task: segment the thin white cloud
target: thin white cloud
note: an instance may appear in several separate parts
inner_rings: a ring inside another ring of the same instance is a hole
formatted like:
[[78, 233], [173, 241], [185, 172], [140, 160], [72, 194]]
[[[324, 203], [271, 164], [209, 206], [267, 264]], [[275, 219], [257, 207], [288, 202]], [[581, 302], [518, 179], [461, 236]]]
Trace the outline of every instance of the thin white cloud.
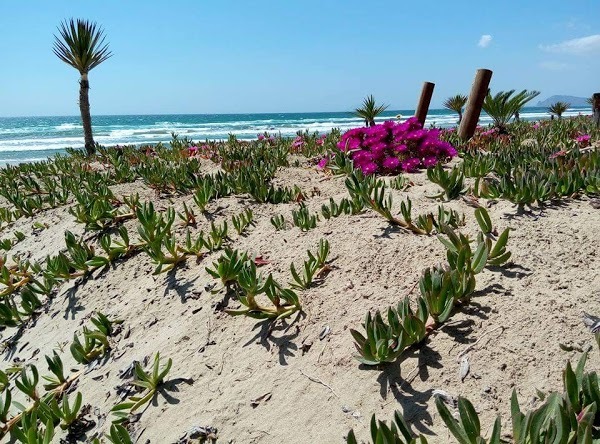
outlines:
[[571, 18], [565, 23], [565, 27], [570, 30], [578, 30], [580, 31], [585, 30], [589, 30], [590, 26], [586, 24], [581, 22], [578, 18]]
[[565, 63], [554, 61], [544, 61], [539, 64], [541, 68], [552, 71], [562, 71], [566, 70], [571, 69], [571, 65]]
[[486, 34], [481, 36], [479, 42], [478, 41], [478, 46], [482, 48], [485, 48], [489, 46], [492, 40], [492, 36], [488, 34]]
[[560, 43], [549, 45], [540, 45], [540, 49], [549, 52], [570, 54], [579, 55], [586, 55], [594, 53], [600, 53], [600, 34], [596, 34], [588, 36], [564, 41]]

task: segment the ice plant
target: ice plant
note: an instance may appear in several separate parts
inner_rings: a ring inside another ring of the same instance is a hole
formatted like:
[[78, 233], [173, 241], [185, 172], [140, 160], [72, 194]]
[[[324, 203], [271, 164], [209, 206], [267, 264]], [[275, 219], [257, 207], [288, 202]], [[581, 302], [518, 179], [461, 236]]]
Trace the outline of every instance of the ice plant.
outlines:
[[317, 167], [317, 168], [322, 169], [326, 168], [327, 165], [330, 159], [330, 157], [329, 156], [325, 156], [318, 162]]
[[351, 157], [356, 168], [369, 175], [379, 173], [396, 174], [402, 171], [414, 171], [422, 167], [429, 167], [453, 157], [458, 153], [451, 144], [440, 139], [441, 130], [437, 129], [428, 130], [423, 128], [420, 122], [415, 118], [410, 118], [401, 123], [390, 121], [364, 128], [358, 128], [350, 130], [343, 134], [337, 146]]
[[581, 134], [575, 138], [575, 140], [579, 145], [581, 147], [586, 147], [590, 145], [591, 136], [588, 134]]

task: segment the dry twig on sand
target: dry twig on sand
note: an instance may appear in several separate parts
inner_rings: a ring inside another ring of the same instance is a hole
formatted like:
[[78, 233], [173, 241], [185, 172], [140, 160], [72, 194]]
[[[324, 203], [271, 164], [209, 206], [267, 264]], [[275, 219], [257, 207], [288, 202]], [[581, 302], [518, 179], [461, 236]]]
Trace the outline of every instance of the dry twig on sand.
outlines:
[[475, 348], [476, 345], [486, 336], [500, 329], [503, 331], [500, 334], [505, 330], [504, 326], [501, 325], [491, 330], [484, 332], [475, 342], [471, 344], [463, 350], [457, 355], [457, 362], [460, 362], [462, 357], [468, 353]]
[[322, 385], [329, 389], [339, 400], [340, 398], [334, 390], [327, 384], [321, 380], [317, 378], [312, 377], [304, 373], [302, 369], [300, 369], [300, 373], [304, 376], [311, 381]]

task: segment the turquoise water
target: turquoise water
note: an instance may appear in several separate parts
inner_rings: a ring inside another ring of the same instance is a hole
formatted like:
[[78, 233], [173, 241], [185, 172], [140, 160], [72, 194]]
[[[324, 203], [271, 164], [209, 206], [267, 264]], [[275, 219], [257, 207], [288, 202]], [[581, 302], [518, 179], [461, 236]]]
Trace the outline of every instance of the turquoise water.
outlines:
[[[173, 132], [196, 141], [203, 141], [207, 139], [225, 139], [232, 133], [240, 139], [255, 139], [258, 133], [268, 132], [292, 137], [299, 131], [309, 130], [323, 133], [335, 128], [345, 130], [363, 125], [362, 121], [347, 112], [331, 112], [325, 113], [224, 114], [182, 115], [140, 115], [118, 116], [93, 116], [94, 140], [103, 145], [130, 144], [148, 144], [169, 141]], [[64, 152], [65, 147], [83, 148], [83, 140], [81, 122], [78, 116], [68, 117], [22, 117], [0, 118], [0, 164], [13, 163], [43, 160], [57, 153]], [[457, 120], [456, 114], [447, 110], [430, 110], [425, 125], [435, 125], [439, 127], [448, 127], [456, 124]], [[545, 108], [525, 108], [521, 115], [524, 119], [535, 120], [549, 117]], [[392, 119], [399, 114], [405, 117], [413, 115], [415, 110], [395, 110], [385, 112], [377, 121]], [[564, 115], [574, 115], [591, 112], [590, 108], [572, 108]], [[487, 116], [482, 116], [480, 122], [483, 126], [491, 121]]]

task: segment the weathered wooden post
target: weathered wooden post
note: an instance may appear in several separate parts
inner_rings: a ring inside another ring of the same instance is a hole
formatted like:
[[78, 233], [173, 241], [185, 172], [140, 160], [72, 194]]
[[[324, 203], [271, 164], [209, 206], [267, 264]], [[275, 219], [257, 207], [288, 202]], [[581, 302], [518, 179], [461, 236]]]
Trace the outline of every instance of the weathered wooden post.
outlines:
[[487, 69], [478, 69], [476, 74], [466, 106], [466, 109], [459, 127], [459, 135], [464, 141], [472, 137], [477, 126], [484, 100], [485, 100], [493, 72]]
[[435, 84], [431, 82], [424, 82], [422, 89], [421, 95], [418, 103], [416, 111], [415, 116], [422, 125], [424, 126], [427, 115], [433, 93], [434, 88]]
[[594, 93], [592, 97], [593, 120], [595, 123], [597, 127], [600, 127], [600, 93]]

